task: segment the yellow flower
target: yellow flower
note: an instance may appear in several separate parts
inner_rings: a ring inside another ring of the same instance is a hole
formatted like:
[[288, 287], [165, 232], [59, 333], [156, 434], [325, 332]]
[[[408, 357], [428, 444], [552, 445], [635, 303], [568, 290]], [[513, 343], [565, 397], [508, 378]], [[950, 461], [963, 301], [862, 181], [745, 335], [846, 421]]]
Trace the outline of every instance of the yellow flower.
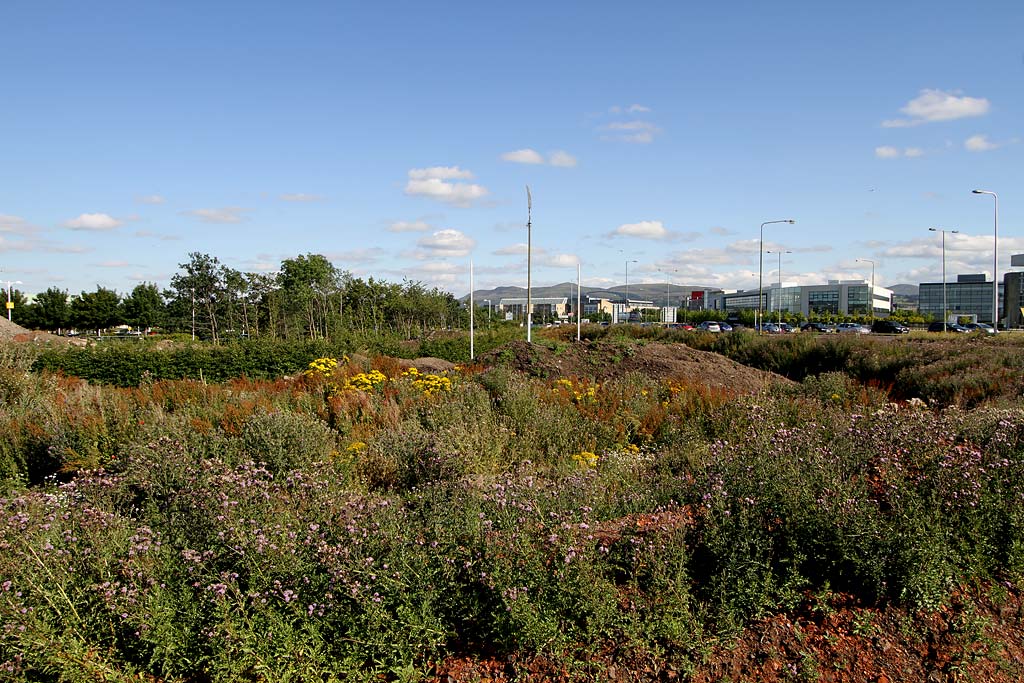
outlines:
[[361, 441], [357, 441], [350, 444], [349, 445], [346, 450], [351, 453], [357, 453], [361, 452], [367, 448], [367, 444]]
[[[338, 366], [338, 361], [330, 357], [321, 357], [310, 362], [307, 369], [303, 374], [307, 376], [314, 377], [330, 378], [334, 373]], [[347, 356], [344, 360], [347, 362]]]
[[572, 455], [572, 459], [580, 466], [586, 468], [592, 468], [596, 467], [598, 461], [598, 457], [595, 453], [588, 451], [582, 451], [582, 452]]

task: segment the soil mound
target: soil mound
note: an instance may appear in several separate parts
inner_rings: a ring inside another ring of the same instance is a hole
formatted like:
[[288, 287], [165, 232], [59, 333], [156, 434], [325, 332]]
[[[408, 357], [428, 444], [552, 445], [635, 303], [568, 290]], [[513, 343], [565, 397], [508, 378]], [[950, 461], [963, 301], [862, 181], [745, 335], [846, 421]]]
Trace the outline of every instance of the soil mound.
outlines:
[[573, 377], [588, 377], [600, 382], [636, 372], [658, 379], [674, 380], [744, 393], [757, 392], [772, 384], [793, 384], [790, 380], [776, 374], [744, 366], [715, 353], [693, 349], [683, 344], [668, 344], [657, 342], [627, 345], [607, 342], [586, 342], [552, 346], [541, 343], [529, 344], [524, 341], [516, 341], [480, 356], [478, 361], [486, 366], [505, 365], [529, 375], [550, 378]]
[[32, 331], [22, 327], [4, 317], [0, 317], [0, 341], [47, 343], [54, 342], [65, 343], [69, 340], [63, 338], [46, 332], [38, 331]]

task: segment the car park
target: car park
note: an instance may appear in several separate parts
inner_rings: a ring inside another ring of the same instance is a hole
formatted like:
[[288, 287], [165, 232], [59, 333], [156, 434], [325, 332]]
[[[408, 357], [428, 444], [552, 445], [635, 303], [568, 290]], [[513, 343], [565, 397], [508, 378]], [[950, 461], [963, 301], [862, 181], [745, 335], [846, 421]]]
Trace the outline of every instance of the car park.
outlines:
[[871, 327], [871, 332], [878, 334], [905, 334], [911, 331], [908, 327], [897, 321], [885, 319], [875, 320]]

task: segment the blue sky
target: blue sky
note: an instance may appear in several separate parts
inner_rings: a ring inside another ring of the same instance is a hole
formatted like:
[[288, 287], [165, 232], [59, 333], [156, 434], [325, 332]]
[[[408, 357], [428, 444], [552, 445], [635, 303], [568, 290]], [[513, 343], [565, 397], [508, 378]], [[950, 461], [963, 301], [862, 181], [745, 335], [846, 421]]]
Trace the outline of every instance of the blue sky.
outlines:
[[[798, 223], [765, 228], [766, 250], [785, 250], [784, 281], [808, 283], [869, 276], [873, 259], [879, 285], [939, 280], [940, 239], [928, 226], [960, 230], [946, 240], [947, 272], [992, 272], [993, 198], [970, 194], [976, 186], [1000, 193], [1000, 272], [1024, 249], [1024, 5], [1018, 1], [825, 3], [553, 2], [79, 2], [7, 0], [0, 6], [3, 104], [0, 108], [0, 280], [20, 280], [29, 294], [57, 285], [74, 293], [101, 285], [126, 293], [143, 280], [165, 285], [191, 251], [205, 252], [242, 271], [274, 271], [282, 259], [317, 252], [357, 276], [417, 280], [465, 295], [471, 258], [478, 288], [525, 283], [526, 184], [533, 190], [533, 282], [547, 285], [574, 279], [579, 261], [585, 285], [622, 284], [629, 259], [629, 281], [742, 288], [757, 285], [759, 224], [790, 217]], [[777, 258], [765, 256], [765, 280], [777, 280]]]

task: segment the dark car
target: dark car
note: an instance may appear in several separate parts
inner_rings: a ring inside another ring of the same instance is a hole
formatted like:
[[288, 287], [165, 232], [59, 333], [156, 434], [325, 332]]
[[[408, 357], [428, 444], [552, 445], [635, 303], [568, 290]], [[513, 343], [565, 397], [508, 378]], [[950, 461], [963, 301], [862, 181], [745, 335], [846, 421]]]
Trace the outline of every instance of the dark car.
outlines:
[[826, 323], [814, 322], [808, 322], [801, 325], [800, 330], [806, 332], [811, 331], [826, 334], [831, 334], [837, 332], [834, 326]]
[[968, 329], [958, 324], [952, 323], [945, 323], [941, 322], [933, 322], [929, 324], [928, 329], [929, 332], [942, 332], [946, 331], [950, 332], [965, 333], [969, 332]]
[[871, 332], [875, 333], [890, 334], [902, 334], [909, 333], [910, 329], [906, 326], [894, 320], [883, 319], [874, 321], [871, 327]]

